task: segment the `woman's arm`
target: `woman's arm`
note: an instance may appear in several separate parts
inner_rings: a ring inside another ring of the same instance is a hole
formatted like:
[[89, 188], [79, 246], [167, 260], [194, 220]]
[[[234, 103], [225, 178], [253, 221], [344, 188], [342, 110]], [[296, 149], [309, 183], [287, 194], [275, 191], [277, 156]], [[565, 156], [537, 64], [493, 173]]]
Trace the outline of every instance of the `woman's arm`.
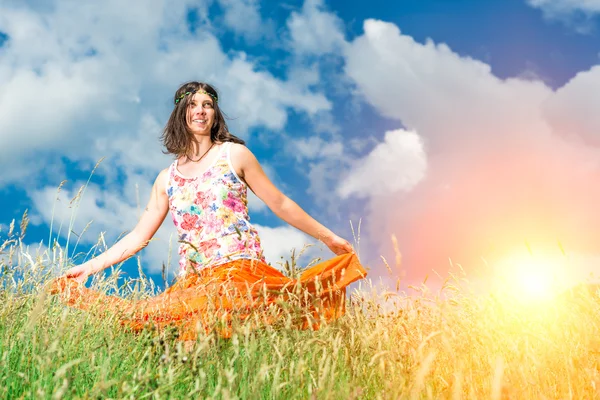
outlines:
[[82, 264], [72, 268], [66, 271], [65, 276], [70, 278], [74, 278], [80, 281], [84, 281], [88, 276], [103, 270], [108, 267], [123, 261], [132, 256], [147, 245], [158, 229], [164, 220], [168, 211], [168, 198], [166, 192], [166, 182], [168, 170], [163, 170], [156, 178], [148, 204], [135, 228], [105, 252], [98, 256]]
[[317, 221], [305, 212], [302, 208], [276, 188], [266, 175], [256, 158], [248, 148], [242, 145], [233, 144], [231, 150], [231, 157], [234, 168], [238, 174], [246, 183], [251, 190], [280, 218], [289, 224], [326, 244], [335, 254], [339, 255], [353, 251], [352, 247], [349, 242], [338, 236]]

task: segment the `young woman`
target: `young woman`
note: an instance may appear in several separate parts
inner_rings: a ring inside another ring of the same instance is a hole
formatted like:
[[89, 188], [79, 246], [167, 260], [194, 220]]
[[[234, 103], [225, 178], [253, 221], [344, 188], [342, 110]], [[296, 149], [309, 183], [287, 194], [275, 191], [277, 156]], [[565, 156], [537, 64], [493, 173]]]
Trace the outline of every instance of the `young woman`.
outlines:
[[[241, 139], [230, 134], [220, 108], [217, 91], [207, 83], [190, 82], [181, 86], [174, 95], [174, 107], [162, 137], [167, 152], [175, 155], [175, 161], [156, 178], [149, 202], [136, 227], [127, 235], [101, 255], [69, 270], [53, 285], [54, 292], [61, 292], [69, 305], [88, 309], [95, 299], [122, 311], [130, 326], [140, 330], [145, 321], [160, 326], [172, 324], [180, 325], [182, 340], [193, 340], [200, 328], [208, 331], [211, 327], [206, 315], [212, 298], [238, 290], [224, 308], [228, 313], [236, 308], [251, 309], [256, 306], [255, 298], [242, 296], [241, 292], [258, 294], [266, 284], [273, 294], [268, 299], [262, 298], [262, 304], [274, 304], [278, 296], [297, 283], [326, 300], [323, 310], [327, 319], [334, 319], [343, 309], [345, 286], [367, 274], [353, 253], [351, 245], [311, 217], [275, 187], [266, 176], [257, 160]], [[148, 301], [135, 303], [118, 298], [105, 296], [80, 285], [87, 277], [132, 256], [146, 245], [158, 229], [169, 211], [179, 234], [180, 272], [178, 282], [162, 294]], [[310, 268], [297, 280], [288, 278], [266, 264], [257, 230], [249, 222], [247, 203], [248, 187], [281, 219], [326, 244], [338, 257]], [[220, 332], [227, 337], [229, 329]], [[315, 286], [315, 279], [321, 283]]]

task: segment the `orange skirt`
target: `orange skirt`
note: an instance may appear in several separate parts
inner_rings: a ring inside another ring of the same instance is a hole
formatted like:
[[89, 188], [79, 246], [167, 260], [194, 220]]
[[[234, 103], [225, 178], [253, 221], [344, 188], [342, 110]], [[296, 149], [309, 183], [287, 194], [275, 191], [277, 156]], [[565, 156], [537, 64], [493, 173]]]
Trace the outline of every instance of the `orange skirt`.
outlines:
[[115, 296], [110, 296], [88, 288], [73, 279], [61, 277], [51, 283], [50, 292], [58, 295], [67, 305], [80, 309], [116, 315], [122, 324], [137, 332], [149, 326], [161, 331], [170, 325], [177, 328], [180, 340], [195, 340], [200, 332], [209, 333], [215, 330], [221, 337], [230, 337], [236, 324], [253, 329], [266, 324], [318, 329], [320, 322], [334, 320], [345, 313], [345, 292], [348, 285], [366, 276], [366, 272], [354, 254], [344, 254], [318, 264], [306, 270], [296, 279], [287, 277], [273, 267], [255, 260], [239, 260], [189, 273], [160, 295], [144, 300], [130, 300]]

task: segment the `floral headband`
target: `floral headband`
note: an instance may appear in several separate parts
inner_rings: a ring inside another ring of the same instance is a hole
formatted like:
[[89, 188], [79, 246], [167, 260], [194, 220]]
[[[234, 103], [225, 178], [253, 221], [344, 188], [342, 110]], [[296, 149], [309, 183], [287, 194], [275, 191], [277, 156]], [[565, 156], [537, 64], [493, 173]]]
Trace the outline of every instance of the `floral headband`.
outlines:
[[218, 101], [217, 97], [211, 93], [208, 92], [204, 90], [199, 89], [195, 91], [188, 91], [184, 93], [183, 93], [175, 99], [175, 104], [178, 104], [184, 97], [188, 95], [192, 95], [197, 93], [204, 94], [211, 96], [214, 100], [216, 102]]

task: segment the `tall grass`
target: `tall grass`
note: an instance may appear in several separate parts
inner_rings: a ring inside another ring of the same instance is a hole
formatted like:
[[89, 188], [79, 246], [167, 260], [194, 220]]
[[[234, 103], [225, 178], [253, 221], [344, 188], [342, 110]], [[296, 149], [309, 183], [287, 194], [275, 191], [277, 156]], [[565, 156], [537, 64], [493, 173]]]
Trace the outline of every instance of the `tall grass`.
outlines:
[[[42, 254], [31, 254], [23, 245], [23, 233], [14, 232], [14, 227], [0, 246], [0, 398], [143, 398], [296, 399], [422, 399], [587, 399], [600, 398], [600, 303], [595, 293], [580, 294], [528, 305], [500, 292], [472, 296], [464, 287], [464, 277], [450, 279], [438, 294], [407, 296], [400, 291], [380, 292], [366, 280], [350, 294], [346, 316], [316, 331], [269, 327], [252, 331], [241, 325], [230, 340], [225, 340], [211, 334], [198, 337], [196, 344], [189, 352], [169, 334], [158, 336], [151, 332], [134, 335], [122, 328], [114, 318], [99, 318], [87, 313], [67, 308], [45, 292], [44, 286], [65, 263], [63, 250], [56, 244]], [[117, 288], [115, 279], [109, 279], [103, 290], [115, 290], [126, 296], [147, 296], [153, 287], [146, 283]], [[392, 310], [381, 306], [384, 298], [395, 300], [397, 306]]]

